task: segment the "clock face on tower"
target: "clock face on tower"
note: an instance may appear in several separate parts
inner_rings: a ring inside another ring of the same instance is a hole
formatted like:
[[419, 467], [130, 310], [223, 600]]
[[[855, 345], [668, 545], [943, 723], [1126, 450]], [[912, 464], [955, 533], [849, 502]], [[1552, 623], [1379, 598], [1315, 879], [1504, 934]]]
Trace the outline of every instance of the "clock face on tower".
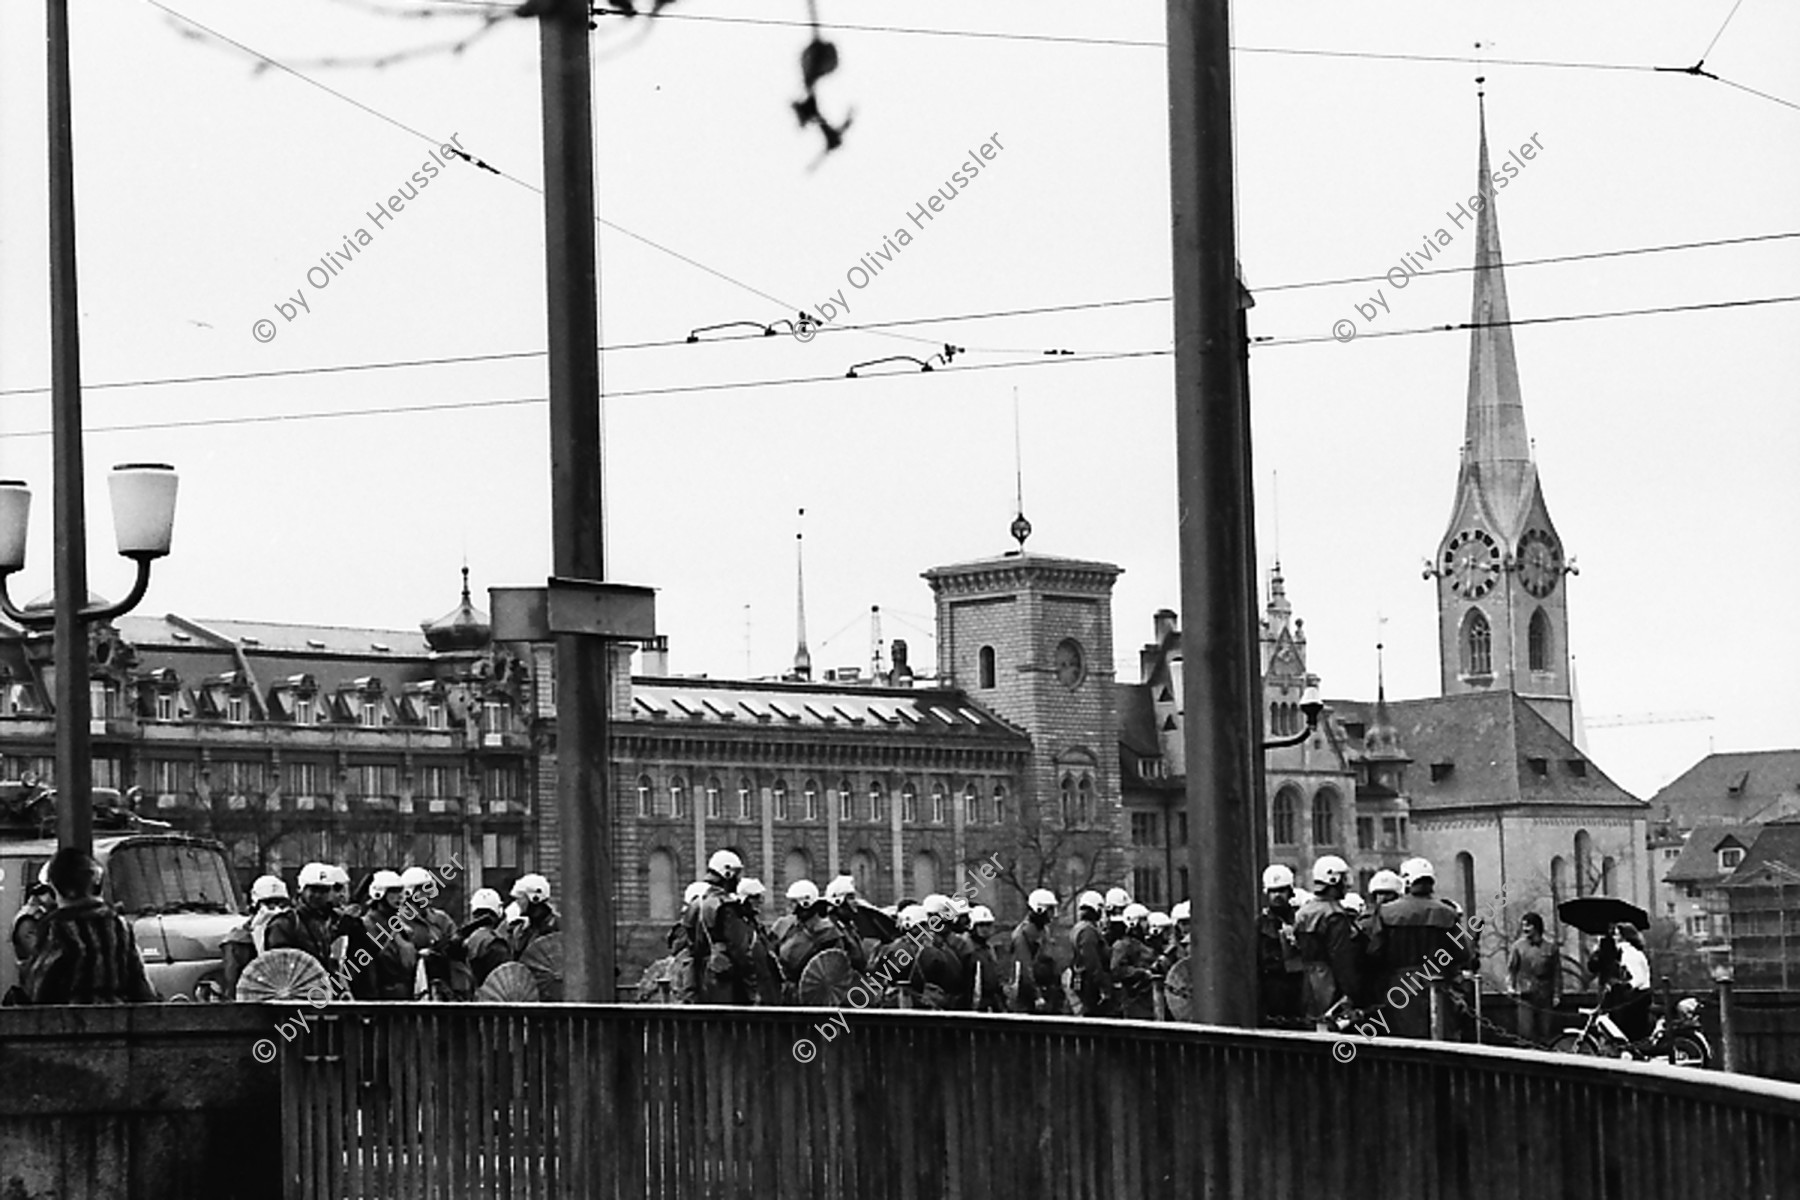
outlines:
[[1502, 561], [1501, 549], [1493, 537], [1484, 530], [1470, 529], [1457, 533], [1445, 548], [1441, 566], [1443, 575], [1449, 579], [1451, 588], [1460, 597], [1475, 599], [1484, 596], [1491, 590], [1501, 573]]
[[1535, 597], [1544, 598], [1554, 591], [1562, 574], [1560, 552], [1552, 535], [1542, 529], [1533, 528], [1527, 531], [1521, 539], [1518, 552], [1519, 570], [1524, 587]]
[[1079, 643], [1073, 639], [1065, 639], [1057, 645], [1054, 655], [1054, 668], [1058, 681], [1067, 687], [1074, 688], [1084, 679], [1085, 671], [1083, 651]]

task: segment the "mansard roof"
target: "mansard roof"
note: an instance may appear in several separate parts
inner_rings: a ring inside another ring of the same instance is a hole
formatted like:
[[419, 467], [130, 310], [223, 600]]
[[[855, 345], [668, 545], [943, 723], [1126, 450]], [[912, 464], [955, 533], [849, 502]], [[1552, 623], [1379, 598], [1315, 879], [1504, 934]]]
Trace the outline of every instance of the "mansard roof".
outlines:
[[802, 730], [893, 737], [965, 738], [1012, 747], [1029, 748], [1029, 735], [954, 689], [878, 687], [828, 684], [633, 677], [631, 711], [615, 715], [617, 720], [687, 727]]

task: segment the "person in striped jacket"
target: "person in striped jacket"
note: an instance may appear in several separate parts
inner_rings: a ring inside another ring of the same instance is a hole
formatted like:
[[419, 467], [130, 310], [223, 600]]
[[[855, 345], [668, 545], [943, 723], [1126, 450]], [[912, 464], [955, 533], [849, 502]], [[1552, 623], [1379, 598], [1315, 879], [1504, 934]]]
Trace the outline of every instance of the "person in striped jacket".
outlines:
[[87, 1004], [150, 1003], [157, 1002], [129, 923], [96, 895], [100, 872], [91, 855], [77, 848], [67, 847], [58, 851], [47, 868], [48, 882], [57, 892], [57, 907], [42, 921], [38, 949], [24, 972], [24, 989], [31, 1004]]

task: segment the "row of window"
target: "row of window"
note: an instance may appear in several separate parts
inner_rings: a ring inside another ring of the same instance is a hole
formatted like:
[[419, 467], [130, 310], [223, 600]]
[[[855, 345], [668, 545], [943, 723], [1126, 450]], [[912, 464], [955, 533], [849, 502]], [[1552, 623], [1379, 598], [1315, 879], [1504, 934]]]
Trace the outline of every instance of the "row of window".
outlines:
[[[696, 801], [703, 803], [707, 820], [760, 821], [760, 793], [748, 777], [740, 777], [729, 794], [717, 774], [708, 776], [700, 786], [700, 796], [691, 796], [689, 782], [683, 774], [672, 774], [665, 789], [659, 789], [650, 775], [641, 775], [636, 782], [636, 809], [638, 817], [690, 818]], [[825, 803], [835, 803], [838, 821], [886, 824], [889, 818], [888, 795], [881, 781], [872, 781], [864, 792], [846, 778], [827, 794], [816, 779], [807, 779], [796, 797], [784, 779], [777, 779], [769, 789], [773, 820], [817, 822], [823, 819]], [[1008, 794], [1004, 785], [996, 784], [988, 796], [972, 781], [962, 791], [966, 824], [1005, 824], [1008, 813]], [[943, 782], [933, 782], [929, 796], [929, 824], [948, 824], [950, 796]], [[919, 793], [910, 781], [900, 791], [900, 817], [904, 824], [920, 823]]]
[[[1159, 847], [1164, 844], [1165, 821], [1163, 813], [1156, 811], [1139, 811], [1131, 813], [1131, 844], [1135, 846]], [[1188, 813], [1182, 809], [1175, 809], [1168, 814], [1173, 827], [1173, 846], [1186, 846], [1188, 839]]]
[[[227, 796], [256, 796], [268, 791], [275, 773], [268, 762], [253, 760], [215, 760], [207, 770], [210, 791]], [[148, 759], [140, 762], [137, 780], [146, 792], [156, 795], [183, 795], [194, 791], [200, 768], [194, 759]], [[330, 795], [337, 789], [335, 764], [313, 761], [289, 761], [280, 765], [281, 790], [295, 796]], [[344, 773], [345, 792], [350, 795], [398, 797], [403, 790], [399, 763], [352, 764]], [[466, 791], [463, 766], [452, 764], [428, 764], [414, 768], [411, 794], [417, 799], [459, 799]], [[522, 788], [521, 772], [516, 766], [498, 765], [485, 768], [481, 776], [484, 795], [491, 799], [517, 800]], [[20, 779], [29, 775], [46, 784], [54, 785], [55, 757], [6, 755], [0, 761], [8, 779]], [[117, 757], [101, 756], [92, 759], [93, 786], [121, 789], [130, 786]]]
[[[1338, 815], [1343, 795], [1334, 787], [1328, 785], [1316, 791], [1311, 802], [1312, 845], [1317, 846], [1340, 845]], [[1277, 845], [1298, 845], [1298, 813], [1305, 800], [1298, 788], [1288, 784], [1278, 791], [1272, 803], [1270, 820], [1272, 840]]]
[[[1464, 617], [1461, 644], [1461, 669], [1464, 676], [1493, 676], [1491, 625], [1481, 610], [1471, 608]], [[1542, 608], [1534, 610], [1528, 626], [1528, 668], [1532, 671], [1553, 671], [1553, 636], [1551, 622]]]
[[[408, 697], [397, 702], [377, 693], [341, 693], [334, 700], [314, 693], [277, 689], [269, 718], [309, 726], [329, 720], [373, 729], [398, 724], [434, 730], [450, 729], [447, 703], [438, 697]], [[159, 721], [174, 721], [197, 716], [238, 724], [249, 723], [254, 715], [248, 692], [239, 690], [216, 697], [202, 694], [206, 702], [186, 701], [179, 690], [145, 690], [147, 696], [135, 715]], [[130, 716], [116, 682], [97, 679], [90, 684], [91, 717], [97, 720]], [[482, 704], [478, 722], [483, 735], [508, 734], [515, 730], [514, 706], [504, 700], [485, 700]], [[29, 715], [22, 693], [17, 684], [5, 691], [4, 715]]]

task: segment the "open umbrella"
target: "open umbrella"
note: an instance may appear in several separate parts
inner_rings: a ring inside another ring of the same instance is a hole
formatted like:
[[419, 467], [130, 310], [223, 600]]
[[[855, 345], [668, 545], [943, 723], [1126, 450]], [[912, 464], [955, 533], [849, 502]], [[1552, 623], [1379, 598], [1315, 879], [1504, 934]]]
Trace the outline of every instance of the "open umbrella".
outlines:
[[1567, 900], [1558, 906], [1558, 915], [1563, 922], [1585, 933], [1596, 935], [1605, 934], [1615, 924], [1629, 924], [1641, 930], [1647, 930], [1652, 922], [1645, 910], [1622, 899], [1608, 896], [1586, 896]]

